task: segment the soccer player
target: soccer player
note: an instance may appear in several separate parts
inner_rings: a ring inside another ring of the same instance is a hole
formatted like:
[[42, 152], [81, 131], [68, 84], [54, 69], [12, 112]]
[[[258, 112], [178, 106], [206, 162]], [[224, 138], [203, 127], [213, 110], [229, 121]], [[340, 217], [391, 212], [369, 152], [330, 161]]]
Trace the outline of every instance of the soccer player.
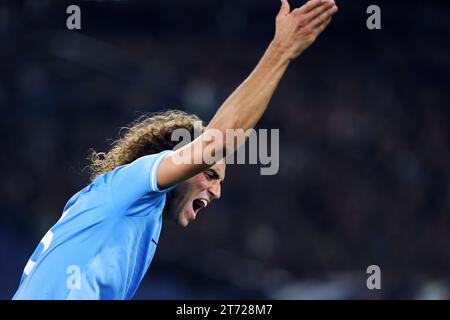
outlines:
[[[213, 200], [220, 198], [221, 184], [225, 177], [225, 164], [216, 157], [214, 162], [206, 161], [203, 150], [208, 150], [217, 155], [234, 152], [238, 145], [231, 150], [224, 150], [229, 145], [225, 134], [227, 129], [252, 129], [263, 114], [280, 80], [291, 61], [309, 47], [330, 22], [337, 9], [334, 0], [311, 0], [291, 12], [288, 0], [281, 0], [281, 7], [276, 19], [276, 29], [274, 37], [258, 64], [248, 77], [221, 106], [201, 135], [183, 147], [173, 150], [176, 142], [172, 141], [171, 136], [175, 129], [185, 129], [193, 134], [196, 116], [179, 111], [167, 111], [142, 118], [135, 122], [107, 153], [94, 153], [91, 166], [93, 175], [91, 183], [73, 196], [67, 203], [59, 220], [46, 234], [26, 265], [17, 291], [12, 299], [132, 299], [153, 258], [161, 230], [163, 216], [174, 219], [178, 224], [185, 227]], [[204, 138], [213, 130], [223, 133], [221, 139]], [[187, 156], [189, 161], [179, 161]]]

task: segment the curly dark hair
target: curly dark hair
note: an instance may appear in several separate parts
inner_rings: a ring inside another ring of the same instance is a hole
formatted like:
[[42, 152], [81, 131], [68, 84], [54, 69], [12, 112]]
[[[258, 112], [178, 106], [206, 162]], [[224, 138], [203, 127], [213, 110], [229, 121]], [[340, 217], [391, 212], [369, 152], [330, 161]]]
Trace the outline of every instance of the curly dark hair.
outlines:
[[97, 176], [109, 171], [121, 165], [127, 164], [132, 162], [138, 158], [146, 155], [158, 153], [165, 150], [171, 150], [180, 142], [171, 140], [173, 130], [185, 128], [191, 133], [192, 139], [194, 136], [194, 122], [200, 122], [204, 125], [202, 121], [197, 115], [178, 110], [167, 110], [161, 112], [145, 114], [141, 116], [128, 126], [121, 129], [119, 139], [113, 142], [111, 149], [107, 152], [100, 152], [92, 151], [89, 157], [90, 165], [91, 180], [94, 180]]

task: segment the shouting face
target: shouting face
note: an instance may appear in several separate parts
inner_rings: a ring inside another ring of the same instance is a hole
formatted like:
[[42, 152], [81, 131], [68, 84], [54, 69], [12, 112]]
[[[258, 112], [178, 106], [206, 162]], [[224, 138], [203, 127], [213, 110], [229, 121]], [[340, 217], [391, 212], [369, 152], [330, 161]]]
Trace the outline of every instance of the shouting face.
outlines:
[[212, 200], [220, 198], [221, 192], [221, 183], [225, 177], [225, 163], [218, 163], [188, 180], [178, 184], [176, 188], [170, 192], [166, 204], [165, 213], [179, 225], [185, 227], [190, 223], [188, 222], [195, 220], [199, 212], [211, 203]]

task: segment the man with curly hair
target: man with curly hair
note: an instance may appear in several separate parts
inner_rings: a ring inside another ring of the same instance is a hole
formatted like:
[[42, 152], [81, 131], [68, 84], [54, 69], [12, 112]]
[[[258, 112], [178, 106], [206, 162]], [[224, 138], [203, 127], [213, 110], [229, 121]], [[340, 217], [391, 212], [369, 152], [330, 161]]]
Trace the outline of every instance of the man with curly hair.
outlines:
[[[109, 152], [92, 154], [92, 182], [68, 201], [59, 220], [46, 234], [26, 265], [14, 299], [132, 299], [153, 258], [160, 234], [163, 216], [174, 219], [180, 226], [187, 226], [211, 201], [220, 197], [222, 182], [225, 176], [225, 165], [220, 157], [235, 151], [240, 145], [228, 142], [226, 132], [230, 129], [246, 131], [254, 127], [264, 112], [279, 82], [290, 62], [310, 46], [330, 22], [337, 9], [334, 0], [310, 0], [304, 5], [291, 11], [287, 0], [281, 0], [281, 7], [276, 19], [276, 30], [274, 38], [254, 70], [223, 104], [198, 138], [194, 136], [194, 124], [200, 118], [180, 111], [168, 111], [142, 117], [129, 127], [122, 138], [116, 141]], [[177, 141], [171, 141], [172, 133], [177, 129], [188, 130], [194, 140], [183, 147], [173, 150]], [[212, 139], [209, 132], [220, 132], [223, 139]], [[203, 150], [208, 150], [215, 161], [206, 161]]]

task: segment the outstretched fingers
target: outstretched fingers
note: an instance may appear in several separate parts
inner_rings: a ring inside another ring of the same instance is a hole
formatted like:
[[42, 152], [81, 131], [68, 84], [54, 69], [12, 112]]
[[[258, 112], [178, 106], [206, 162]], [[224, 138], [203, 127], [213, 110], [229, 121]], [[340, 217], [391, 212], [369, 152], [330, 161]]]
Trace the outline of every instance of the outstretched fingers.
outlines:
[[329, 10], [335, 6], [335, 2], [333, 0], [329, 0], [324, 2], [319, 6], [314, 9], [303, 15], [306, 22], [309, 23], [313, 21]]
[[324, 31], [327, 26], [328, 26], [332, 19], [331, 17], [330, 17], [325, 20], [324, 20], [322, 24], [321, 24], [315, 29], [315, 33], [318, 35]]
[[317, 28], [321, 31], [318, 32], [322, 32], [330, 22], [332, 17], [338, 10], [337, 6], [333, 5], [326, 10], [324, 11], [313, 20], [312, 19], [311, 25], [313, 28]]
[[331, 0], [311, 0], [299, 8], [296, 9], [292, 12], [296, 14], [300, 14], [304, 15], [307, 14], [328, 3]]

